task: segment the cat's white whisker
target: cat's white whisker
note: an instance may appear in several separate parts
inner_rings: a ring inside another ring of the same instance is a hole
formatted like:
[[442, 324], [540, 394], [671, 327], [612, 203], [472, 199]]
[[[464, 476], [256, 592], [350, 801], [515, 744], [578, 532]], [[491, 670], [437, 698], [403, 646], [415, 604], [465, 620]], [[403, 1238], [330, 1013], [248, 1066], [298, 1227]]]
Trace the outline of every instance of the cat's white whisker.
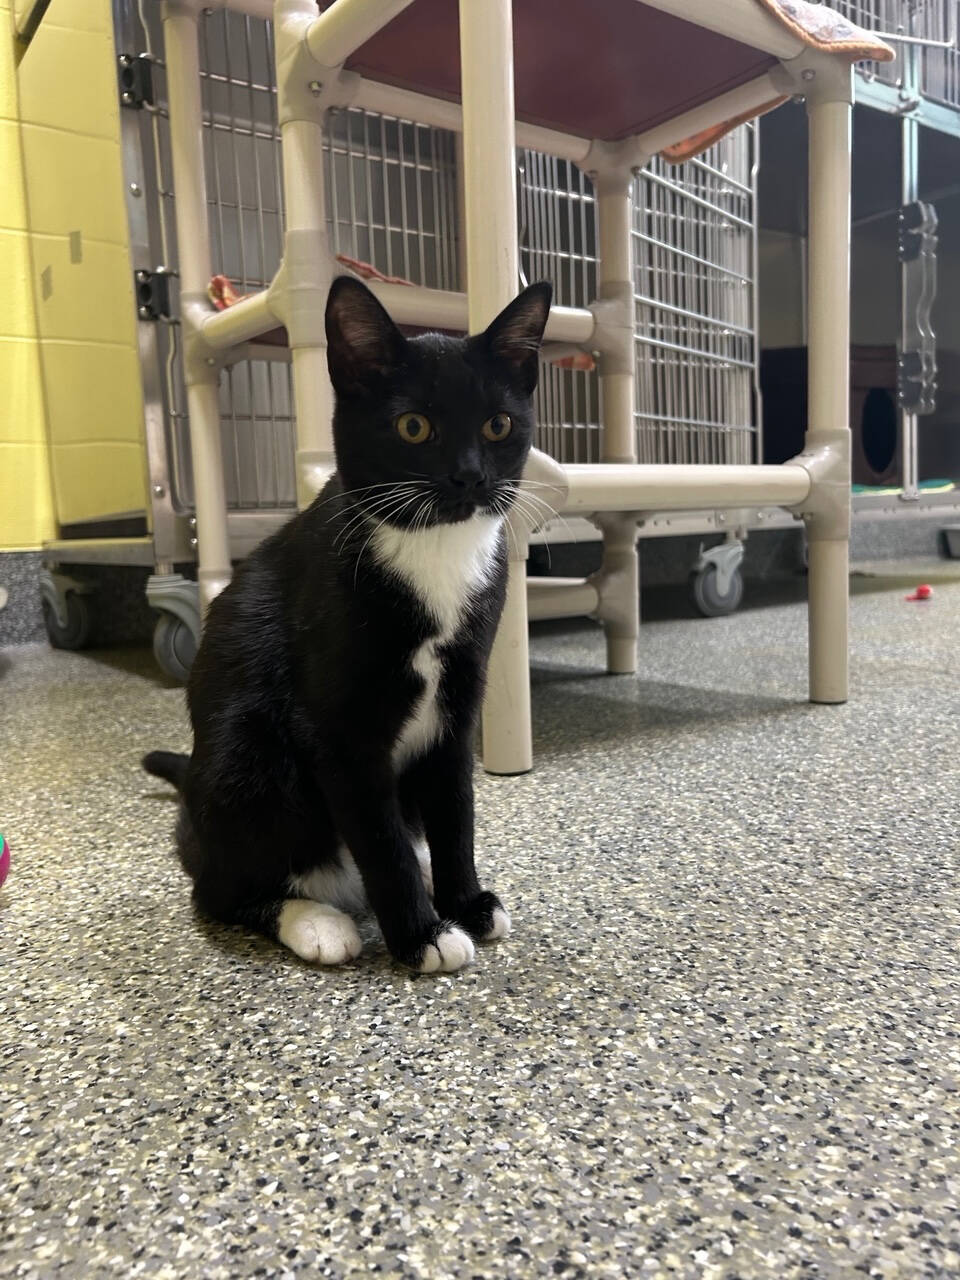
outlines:
[[393, 501], [408, 497], [414, 500], [422, 494], [422, 489], [414, 490], [411, 494], [405, 487], [401, 490], [387, 495], [381, 495], [368, 506], [357, 506], [347, 525], [338, 533], [334, 543], [335, 550], [344, 546], [351, 532], [368, 518], [372, 517], [379, 512], [385, 512], [384, 518], [389, 518], [390, 513], [389, 509]]
[[359, 498], [349, 503], [345, 511], [332, 518], [330, 522], [345, 514], [362, 514], [381, 503], [402, 494], [422, 492], [424, 484], [420, 482], [397, 482], [386, 487], [387, 493], [379, 493], [370, 498]]
[[420, 497], [418, 493], [406, 499], [399, 507], [390, 510], [381, 518], [377, 520], [373, 529], [363, 544], [357, 556], [355, 565], [354, 584], [355, 590], [357, 584], [360, 564], [364, 553], [371, 540], [380, 528], [385, 527], [389, 518], [398, 516]]
[[[516, 493], [517, 500], [523, 499], [542, 509], [542, 513], [537, 516], [538, 520], [542, 519], [546, 521], [558, 520], [569, 535], [572, 541], [577, 542], [579, 538], [563, 515], [557, 512], [553, 506], [538, 495], [521, 489]], [[521, 481], [521, 485], [527, 482]]]
[[[344, 498], [368, 493], [380, 489], [395, 489], [399, 483], [405, 484], [422, 483], [421, 481], [389, 481], [366, 486], [361, 486], [353, 489], [338, 491], [322, 501], [318, 501], [315, 505], [317, 509], [330, 503]], [[344, 513], [339, 511], [326, 522], [329, 523], [341, 517]], [[348, 510], [352, 510], [355, 504], [348, 504]]]

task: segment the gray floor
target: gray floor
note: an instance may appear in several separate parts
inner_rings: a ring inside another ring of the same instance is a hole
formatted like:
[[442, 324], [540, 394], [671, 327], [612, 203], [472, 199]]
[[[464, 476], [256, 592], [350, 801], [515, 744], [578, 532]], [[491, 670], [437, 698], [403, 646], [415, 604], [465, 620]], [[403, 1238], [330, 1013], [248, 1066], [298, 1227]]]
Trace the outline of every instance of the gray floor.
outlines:
[[805, 704], [805, 617], [799, 603], [772, 605], [717, 622], [659, 621], [645, 627], [640, 677], [599, 676], [600, 636], [591, 626], [544, 627], [534, 641], [538, 769], [523, 779], [478, 779], [480, 862], [513, 911], [516, 933], [459, 976], [414, 979], [392, 966], [374, 937], [355, 966], [320, 972], [259, 940], [194, 920], [186, 884], [168, 853], [173, 804], [136, 766], [144, 747], [187, 744], [181, 691], [163, 685], [143, 652], [65, 655], [29, 645], [0, 655], [1, 822], [13, 846], [14, 871], [0, 895], [0, 1272], [5, 1277], [187, 1276], [624, 1277], [957, 1276], [960, 1272], [960, 893], [957, 882], [960, 585], [939, 584], [930, 604], [907, 604], [897, 583], [862, 579], [854, 604], [853, 701], [839, 709]]

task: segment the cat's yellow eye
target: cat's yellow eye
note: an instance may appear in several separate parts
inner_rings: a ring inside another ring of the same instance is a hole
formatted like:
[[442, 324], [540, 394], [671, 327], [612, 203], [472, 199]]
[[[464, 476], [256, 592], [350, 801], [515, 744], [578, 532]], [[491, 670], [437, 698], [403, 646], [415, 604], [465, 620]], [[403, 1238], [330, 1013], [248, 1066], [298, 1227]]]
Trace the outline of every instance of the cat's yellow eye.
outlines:
[[432, 434], [432, 428], [429, 421], [424, 415], [416, 413], [404, 413], [397, 418], [394, 425], [399, 435], [406, 442], [412, 444], [420, 444], [428, 440]]
[[510, 434], [512, 427], [512, 420], [507, 413], [498, 413], [484, 423], [481, 430], [484, 438], [491, 442], [499, 442], [503, 440]]

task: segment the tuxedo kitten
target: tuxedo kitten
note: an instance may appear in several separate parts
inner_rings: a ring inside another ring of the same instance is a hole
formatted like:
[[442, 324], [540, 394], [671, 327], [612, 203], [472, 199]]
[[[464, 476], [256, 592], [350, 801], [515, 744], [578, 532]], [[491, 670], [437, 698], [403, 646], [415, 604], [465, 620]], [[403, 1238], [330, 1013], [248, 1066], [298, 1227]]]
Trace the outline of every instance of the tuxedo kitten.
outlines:
[[473, 960], [475, 942], [501, 938], [509, 932], [510, 918], [495, 893], [481, 888], [475, 868], [472, 775], [475, 731], [488, 657], [504, 599], [507, 566], [505, 516], [516, 496], [535, 425], [531, 397], [537, 383], [538, 349], [550, 308], [551, 286], [537, 283], [520, 294], [482, 334], [463, 339], [432, 334], [406, 339], [365, 285], [345, 276], [334, 281], [325, 310], [329, 369], [336, 397], [333, 425], [337, 471], [313, 504], [251, 552], [210, 608], [187, 690], [194, 740], [191, 756], [150, 752], [143, 767], [179, 787], [182, 803], [175, 838], [199, 908], [219, 921], [247, 926], [278, 940], [306, 960], [335, 965], [358, 955], [362, 944], [350, 913], [372, 907], [393, 957], [420, 972], [454, 971]]

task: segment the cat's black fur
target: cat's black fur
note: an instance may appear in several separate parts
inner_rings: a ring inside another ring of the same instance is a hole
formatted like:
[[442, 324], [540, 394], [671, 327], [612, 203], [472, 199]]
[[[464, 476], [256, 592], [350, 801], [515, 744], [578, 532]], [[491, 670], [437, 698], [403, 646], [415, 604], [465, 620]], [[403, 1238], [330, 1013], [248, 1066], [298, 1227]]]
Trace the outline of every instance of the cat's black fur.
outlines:
[[[537, 378], [537, 350], [551, 302], [549, 285], [535, 285], [520, 295], [482, 335], [460, 340], [433, 334], [406, 340], [363, 284], [345, 277], [334, 282], [327, 305], [328, 362], [336, 394], [334, 429], [337, 472], [313, 504], [254, 550], [210, 608], [187, 690], [195, 743], [190, 757], [155, 751], [144, 759], [146, 769], [175, 783], [183, 793], [176, 844], [201, 909], [220, 921], [240, 923], [275, 937], [290, 878], [338, 862], [341, 841], [350, 849], [391, 954], [418, 968], [427, 948], [452, 921], [479, 940], [489, 933], [498, 898], [481, 889], [474, 867], [472, 774], [474, 734], [487, 661], [504, 598], [507, 548], [500, 532], [488, 581], [471, 597], [443, 659], [439, 696], [444, 732], [425, 752], [394, 769], [392, 751], [424, 685], [410, 659], [439, 627], [414, 590], [375, 558], [370, 546], [371, 521], [386, 517], [398, 529], [420, 523], [460, 523], [476, 509], [507, 508], [528, 452], [534, 425], [531, 397]], [[388, 485], [413, 480], [434, 503], [428, 513], [419, 499], [392, 513], [381, 502]], [[403, 412], [422, 412], [434, 424], [435, 436], [421, 445], [401, 440], [394, 423]], [[421, 829], [429, 844], [435, 900], [429, 899], [410, 840]], [[489, 442], [481, 434], [481, 425], [497, 413], [509, 413], [514, 427], [505, 441]]]

